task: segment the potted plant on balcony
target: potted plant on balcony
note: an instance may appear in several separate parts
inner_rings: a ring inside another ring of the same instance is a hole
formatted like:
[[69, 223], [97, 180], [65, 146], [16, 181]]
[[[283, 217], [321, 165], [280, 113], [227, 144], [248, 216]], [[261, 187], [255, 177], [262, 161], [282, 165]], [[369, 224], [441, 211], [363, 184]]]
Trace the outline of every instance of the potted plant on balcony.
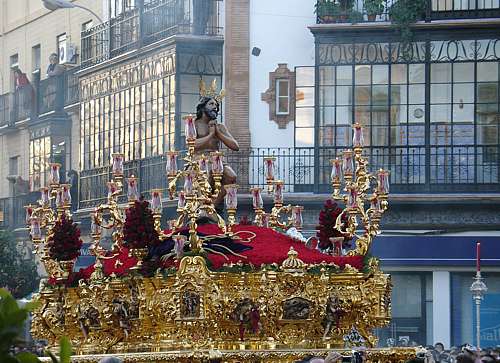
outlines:
[[368, 19], [368, 21], [375, 21], [377, 15], [379, 15], [383, 13], [384, 9], [384, 0], [364, 0], [364, 7], [366, 11]]
[[349, 13], [348, 18], [349, 22], [354, 24], [357, 23], [362, 22], [364, 18], [362, 13], [356, 10], [352, 9]]
[[340, 20], [342, 22], [346, 22], [351, 14], [354, 3], [354, 0], [339, 0]]
[[318, 0], [315, 5], [315, 12], [317, 15], [319, 23], [332, 23], [337, 22], [339, 15], [339, 5], [332, 0]]
[[400, 33], [403, 56], [408, 56], [412, 41], [413, 41], [413, 34], [410, 26], [424, 17], [427, 6], [427, 0], [399, 0], [393, 4], [389, 10], [389, 16], [392, 23], [396, 25]]

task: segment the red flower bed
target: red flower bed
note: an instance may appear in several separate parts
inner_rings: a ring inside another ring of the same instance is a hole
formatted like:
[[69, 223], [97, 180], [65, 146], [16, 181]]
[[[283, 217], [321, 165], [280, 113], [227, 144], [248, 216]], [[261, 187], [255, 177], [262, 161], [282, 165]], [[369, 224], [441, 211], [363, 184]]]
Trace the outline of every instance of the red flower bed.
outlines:
[[[209, 254], [209, 258], [215, 269], [221, 268], [223, 264], [241, 261], [245, 264], [252, 264], [258, 267], [263, 264], [270, 264], [274, 263], [281, 264], [288, 256], [288, 252], [291, 246], [298, 252], [298, 257], [307, 264], [322, 263], [320, 262], [334, 263], [342, 268], [347, 264], [360, 270], [363, 268], [363, 256], [346, 256], [338, 257], [324, 254], [316, 250], [308, 249], [302, 242], [296, 241], [285, 235], [277, 232], [272, 229], [247, 225], [237, 225], [232, 229], [235, 231], [241, 231], [240, 237], [244, 238], [249, 237], [252, 233], [244, 234], [243, 231], [255, 232], [256, 236], [249, 244], [253, 249], [241, 253], [246, 259], [228, 254], [229, 261], [222, 256], [214, 254]], [[221, 233], [217, 225], [204, 225], [199, 227], [198, 231], [208, 234], [214, 234]]]
[[[233, 230], [237, 232], [242, 232], [238, 235], [244, 239], [248, 238], [255, 233], [256, 237], [249, 244], [253, 249], [240, 253], [247, 258], [227, 254], [228, 260], [222, 256], [215, 254], [209, 254], [208, 257], [212, 264], [212, 269], [220, 269], [224, 264], [235, 263], [240, 261], [244, 264], [251, 264], [259, 268], [262, 264], [268, 264], [277, 263], [279, 266], [288, 256], [288, 252], [291, 246], [298, 252], [298, 257], [307, 264], [315, 264], [323, 262], [330, 263], [334, 263], [342, 268], [347, 264], [360, 270], [363, 268], [363, 256], [346, 256], [338, 257], [324, 254], [316, 250], [308, 249], [303, 243], [296, 241], [285, 235], [268, 228], [246, 225], [236, 225]], [[128, 270], [136, 264], [136, 258], [128, 256], [128, 251], [125, 247], [117, 257], [111, 259], [103, 260], [103, 267], [105, 275], [110, 275], [112, 272], [119, 276], [127, 273]], [[215, 225], [203, 225], [198, 228], [200, 232], [211, 235], [221, 233], [220, 229]], [[85, 279], [89, 278], [94, 270], [94, 266], [92, 265], [79, 271], [80, 277]]]

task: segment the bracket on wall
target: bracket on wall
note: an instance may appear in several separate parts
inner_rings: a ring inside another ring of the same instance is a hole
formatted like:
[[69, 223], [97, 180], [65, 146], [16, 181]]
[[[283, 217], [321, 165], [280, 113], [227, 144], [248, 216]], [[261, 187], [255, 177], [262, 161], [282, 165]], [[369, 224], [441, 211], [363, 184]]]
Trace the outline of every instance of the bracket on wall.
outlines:
[[[280, 129], [285, 129], [288, 123], [289, 122], [294, 120], [295, 100], [295, 72], [291, 72], [288, 68], [286, 63], [280, 63], [274, 72], [269, 72], [269, 88], [263, 93], [261, 93], [261, 100], [269, 104], [269, 119], [277, 123]], [[289, 112], [286, 114], [277, 114], [276, 93], [276, 84], [278, 79], [284, 79], [289, 81]]]

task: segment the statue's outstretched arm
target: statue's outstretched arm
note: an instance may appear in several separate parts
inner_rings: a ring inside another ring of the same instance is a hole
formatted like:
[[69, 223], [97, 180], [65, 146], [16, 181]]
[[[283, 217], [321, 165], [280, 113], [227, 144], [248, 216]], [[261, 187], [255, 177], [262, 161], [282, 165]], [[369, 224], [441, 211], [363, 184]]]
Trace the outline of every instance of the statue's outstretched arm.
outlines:
[[216, 130], [217, 136], [228, 148], [234, 151], [239, 151], [239, 145], [237, 141], [235, 139], [229, 132], [223, 124], [217, 124]]

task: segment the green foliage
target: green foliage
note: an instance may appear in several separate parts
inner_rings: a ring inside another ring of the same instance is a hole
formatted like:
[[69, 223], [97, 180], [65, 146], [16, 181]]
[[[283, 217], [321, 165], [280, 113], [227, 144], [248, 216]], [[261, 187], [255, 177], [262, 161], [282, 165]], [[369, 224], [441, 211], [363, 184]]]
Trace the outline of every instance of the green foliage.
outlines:
[[71, 348], [71, 344], [68, 338], [66, 337], [61, 337], [60, 341], [59, 342], [60, 349], [59, 354], [59, 360], [52, 352], [48, 351], [47, 352], [51, 359], [53, 363], [70, 363], [71, 359], [72, 350]]
[[389, 15], [392, 22], [397, 25], [401, 38], [401, 42], [403, 49], [403, 56], [408, 56], [409, 51], [411, 48], [411, 44], [413, 40], [413, 33], [410, 26], [423, 17], [427, 8], [427, 0], [399, 0], [394, 4], [392, 5], [389, 11]]
[[352, 9], [354, 4], [354, 0], [339, 0], [339, 5], [342, 11], [348, 12]]
[[384, 0], [364, 0], [364, 7], [368, 15], [378, 15], [382, 13], [384, 9]]
[[349, 13], [348, 18], [349, 22], [353, 23], [357, 23], [363, 21], [363, 15], [361, 12], [354, 10], [353, 10]]
[[19, 336], [22, 332], [24, 325], [30, 311], [36, 307], [36, 303], [27, 303], [23, 308], [19, 307], [17, 302], [11, 294], [4, 289], [0, 289], [0, 362], [5, 363], [39, 363], [38, 358], [33, 354], [25, 352], [20, 353], [15, 356], [10, 354], [10, 350], [13, 345], [20, 342]]
[[17, 243], [13, 235], [8, 231], [0, 230], [0, 287], [8, 289], [15, 298], [21, 298], [26, 296], [32, 292], [37, 288], [39, 279], [34, 259], [30, 256], [23, 256], [22, 252], [18, 249]]
[[332, 0], [318, 0], [315, 5], [315, 13], [321, 18], [328, 17], [332, 17], [338, 15], [340, 12], [340, 5]]
[[[10, 293], [4, 289], [0, 289], [0, 363], [41, 363], [36, 355], [28, 352], [21, 352], [14, 356], [10, 352], [11, 348], [16, 344], [20, 342], [19, 336], [21, 335], [25, 322], [27, 319], [30, 311], [34, 310], [38, 304], [34, 302], [26, 303], [23, 307], [19, 307], [18, 303]], [[60, 348], [59, 355], [59, 360], [54, 354], [47, 350], [47, 354], [51, 357], [53, 363], [70, 363], [72, 351], [71, 344], [67, 337], [61, 337], [59, 344]]]

